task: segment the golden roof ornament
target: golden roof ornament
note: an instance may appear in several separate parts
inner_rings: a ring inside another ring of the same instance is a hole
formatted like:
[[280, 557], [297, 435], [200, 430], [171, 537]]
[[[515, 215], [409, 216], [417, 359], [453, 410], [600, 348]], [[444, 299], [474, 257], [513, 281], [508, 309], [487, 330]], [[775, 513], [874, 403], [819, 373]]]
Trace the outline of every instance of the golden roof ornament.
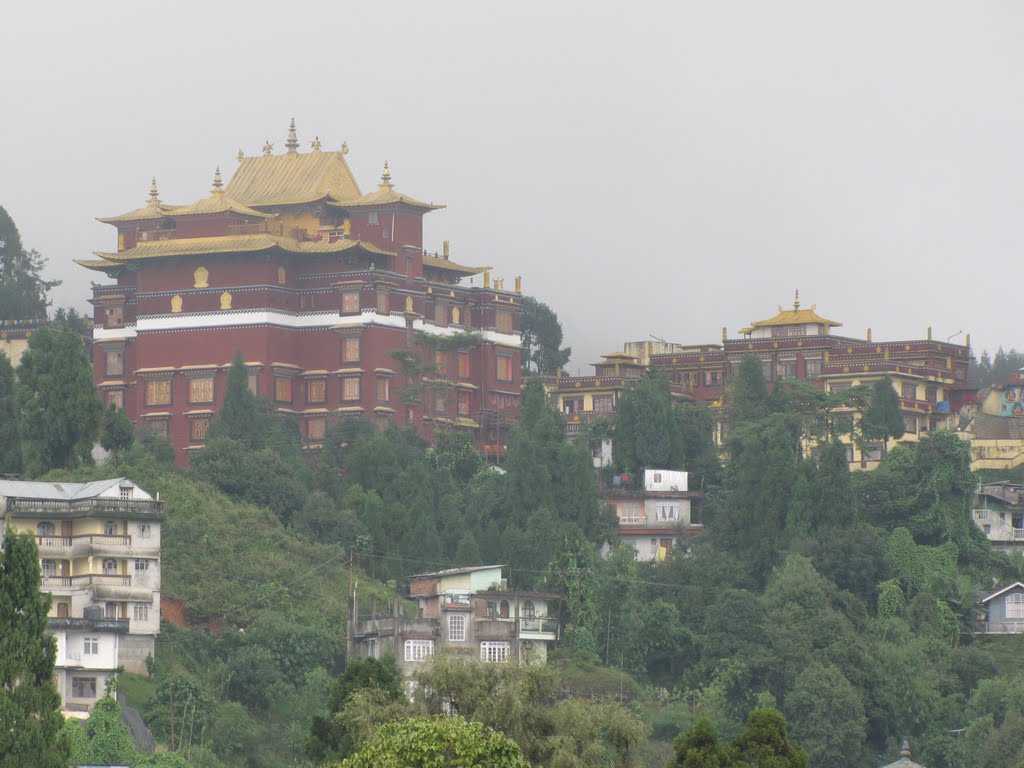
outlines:
[[237, 153], [236, 158], [240, 163], [245, 157], [244, 151], [240, 148]]
[[212, 188], [212, 192], [216, 194], [223, 192], [223, 184], [220, 169], [217, 165], [214, 176]]
[[381, 178], [381, 182], [380, 186], [383, 188], [389, 188], [393, 187], [391, 174], [388, 161], [385, 161]]
[[299, 143], [297, 137], [295, 122], [294, 118], [291, 118], [288, 134], [288, 137], [285, 143], [288, 154], [297, 154]]
[[794, 311], [798, 311], [800, 307], [799, 293], [799, 289], [795, 289], [794, 307]]
[[340, 151], [343, 156], [348, 154], [349, 152], [349, 148], [347, 142], [343, 142]]
[[148, 197], [148, 205], [155, 207], [160, 204], [159, 194], [155, 177], [152, 177]]
[[311, 143], [311, 147], [313, 151], [317, 152], [321, 152], [321, 144], [320, 140], [317, 135]]
[[272, 154], [273, 149], [273, 145], [268, 139], [262, 147], [263, 155], [268, 156]]

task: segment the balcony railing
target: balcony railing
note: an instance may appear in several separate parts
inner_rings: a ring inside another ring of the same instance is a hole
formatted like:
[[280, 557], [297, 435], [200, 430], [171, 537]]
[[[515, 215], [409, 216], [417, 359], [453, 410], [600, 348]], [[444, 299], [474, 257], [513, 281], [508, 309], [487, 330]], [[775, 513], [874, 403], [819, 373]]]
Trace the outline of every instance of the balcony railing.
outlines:
[[1012, 536], [1014, 540], [1024, 540], [1024, 528], [1012, 528]]
[[93, 585], [126, 586], [131, 586], [132, 577], [128, 575], [114, 574], [81, 574], [72, 576], [50, 575], [44, 574], [42, 580], [42, 587], [62, 587], [66, 588], [83, 587]]
[[37, 536], [37, 545], [39, 549], [56, 550], [71, 550], [76, 543], [83, 542], [91, 545], [104, 544], [127, 547], [132, 545], [132, 537], [128, 535], [86, 534], [73, 536]]
[[139, 515], [150, 516], [159, 516], [162, 512], [163, 502], [148, 500], [106, 499], [90, 499], [75, 501], [23, 498], [7, 498], [7, 510], [13, 517], [74, 517], [94, 515], [107, 515], [111, 517], [122, 517]]

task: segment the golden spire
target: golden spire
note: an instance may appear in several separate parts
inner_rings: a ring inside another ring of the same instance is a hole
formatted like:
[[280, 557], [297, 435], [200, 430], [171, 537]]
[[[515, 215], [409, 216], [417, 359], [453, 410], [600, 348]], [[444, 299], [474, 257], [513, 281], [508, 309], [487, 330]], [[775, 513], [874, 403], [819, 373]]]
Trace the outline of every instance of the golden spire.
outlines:
[[157, 184], [154, 176], [151, 181], [148, 198], [148, 205], [155, 207], [159, 205], [160, 202]]
[[216, 194], [223, 192], [223, 184], [220, 169], [217, 165], [214, 176], [212, 189], [211, 191]]
[[349, 152], [349, 148], [347, 144], [347, 142], [343, 142], [342, 146], [340, 151], [343, 156], [348, 154]]
[[800, 307], [799, 293], [799, 289], [795, 289], [794, 307], [794, 311], [798, 311]]
[[393, 186], [391, 176], [391, 174], [388, 161], [385, 161], [381, 178], [381, 182], [380, 186], [383, 188], [390, 188]]
[[273, 144], [267, 140], [263, 146], [262, 149], [264, 155], [267, 156], [271, 155], [273, 150]]
[[317, 135], [311, 143], [311, 147], [313, 151], [317, 152], [321, 151], [321, 143]]
[[299, 143], [297, 137], [295, 122], [294, 118], [292, 118], [289, 125], [288, 137], [285, 144], [288, 154], [297, 154]]
[[236, 158], [240, 163], [245, 157], [244, 151], [240, 148], [237, 153]]

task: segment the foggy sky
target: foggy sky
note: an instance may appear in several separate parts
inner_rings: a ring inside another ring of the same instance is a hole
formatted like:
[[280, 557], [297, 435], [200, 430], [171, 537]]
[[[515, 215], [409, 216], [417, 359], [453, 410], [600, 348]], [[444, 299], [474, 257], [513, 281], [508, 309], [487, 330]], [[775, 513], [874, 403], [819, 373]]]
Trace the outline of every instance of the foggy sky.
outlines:
[[821, 2], [395, 2], [219, 3], [18, 3], [0, 12], [0, 200], [18, 223], [24, 242], [50, 258], [50, 274], [63, 279], [54, 303], [86, 308], [90, 280], [103, 279], [71, 262], [115, 245], [114, 229], [93, 220], [143, 206], [152, 175], [165, 202], [187, 203], [207, 194], [216, 165], [230, 176], [238, 149], [255, 154], [267, 138], [282, 152], [289, 117], [295, 116], [304, 151], [317, 134], [327, 150], [349, 142], [348, 160], [364, 192], [374, 189], [386, 159], [398, 190], [450, 206], [426, 217], [425, 246], [432, 250], [448, 237], [457, 262], [495, 266], [497, 276], [523, 275], [526, 290], [557, 310], [574, 351], [572, 368], [586, 370], [599, 354], [650, 334], [681, 342], [712, 342], [792, 301], [793, 290], [855, 337], [871, 326], [875, 339], [920, 338], [931, 324], [938, 339], [969, 331], [976, 349], [1020, 346], [1024, 106], [1024, 4], [1018, 2]]

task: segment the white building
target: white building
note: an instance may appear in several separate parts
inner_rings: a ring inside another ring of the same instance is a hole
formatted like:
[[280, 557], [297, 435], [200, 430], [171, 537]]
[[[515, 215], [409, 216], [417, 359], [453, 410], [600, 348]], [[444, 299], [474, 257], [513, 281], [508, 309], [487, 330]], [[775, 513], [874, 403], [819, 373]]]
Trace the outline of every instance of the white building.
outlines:
[[692, 537], [703, 531], [703, 524], [694, 520], [693, 502], [702, 500], [704, 494], [688, 490], [688, 473], [683, 471], [649, 469], [644, 471], [642, 489], [632, 488], [632, 478], [613, 486], [602, 493], [603, 500], [614, 508], [618, 521], [618, 539], [634, 548], [638, 561], [664, 560], [681, 540]]
[[107, 681], [116, 668], [146, 675], [146, 658], [153, 655], [160, 619], [160, 525], [163, 504], [124, 477], [88, 483], [61, 483], [0, 480], [0, 537], [9, 531], [34, 534], [38, 546], [42, 573], [42, 589], [52, 595], [50, 627], [58, 640], [57, 683], [67, 710], [83, 710], [104, 694]]

